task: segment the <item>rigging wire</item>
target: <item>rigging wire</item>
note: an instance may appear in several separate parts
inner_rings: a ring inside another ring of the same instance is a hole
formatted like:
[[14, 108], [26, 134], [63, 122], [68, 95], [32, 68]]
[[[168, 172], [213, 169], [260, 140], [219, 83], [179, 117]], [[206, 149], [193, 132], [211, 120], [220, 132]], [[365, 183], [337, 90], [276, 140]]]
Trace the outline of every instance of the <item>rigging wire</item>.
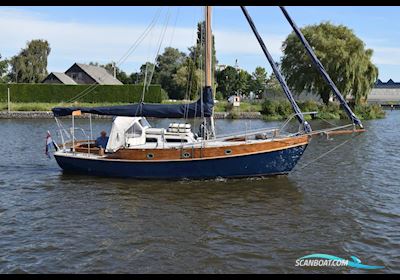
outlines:
[[[77, 101], [77, 100], [82, 98], [99, 86], [99, 84], [93, 84], [87, 88], [79, 94], [73, 98], [66, 102], [72, 102]], [[150, 32], [154, 27], [155, 23], [154, 21], [148, 30], [147, 28], [147, 32], [142, 34], [135, 43], [134, 46], [134, 48], [131, 47], [131, 52], [128, 54], [130, 55], [140, 44]], [[129, 56], [124, 56], [126, 57], [121, 61], [120, 59], [119, 61], [115, 66], [117, 67], [121, 65], [124, 61], [125, 62], [128, 57]], [[104, 77], [104, 76], [105, 75], [101, 76]]]
[[173, 39], [175, 34], [175, 30], [176, 28], [177, 22], [179, 15], [180, 10], [180, 6], [178, 6], [178, 7], [175, 19], [174, 26], [173, 26], [171, 39], [169, 43], [169, 46], [173, 45], [172, 44]]
[[[150, 73], [150, 76], [149, 81], [147, 86], [146, 91], [148, 91], [148, 88], [151, 83], [155, 69], [156, 64], [158, 59], [162, 44], [164, 40], [170, 17], [170, 7], [168, 7], [167, 16], [166, 14], [166, 19], [165, 23], [164, 28], [161, 34], [162, 34], [159, 40], [159, 43], [156, 55], [154, 59], [153, 67]], [[144, 99], [144, 92], [143, 94], [143, 98], [142, 103]]]
[[[197, 33], [196, 17], [196, 13], [194, 13], [192, 26], [196, 26], [193, 30], [192, 35], [192, 43], [194, 40], [194, 47], [193, 56], [194, 62], [193, 60], [194, 66], [194, 76], [193, 73], [190, 73], [189, 64], [188, 66], [187, 83], [185, 95], [185, 100], [190, 100], [190, 95], [194, 81], [197, 77], [196, 76], [196, 69], [197, 71], [196, 65], [196, 61], [195, 61], [197, 53]], [[188, 112], [189, 107], [189, 103], [185, 105], [184, 110], [184, 117], [187, 121], [188, 117], [189, 111]], [[197, 103], [195, 106], [195, 114], [196, 116], [197, 108]], [[196, 126], [194, 122], [195, 118], [193, 118], [193, 127]]]
[[[151, 71], [150, 72], [150, 77], [148, 80], [147, 78], [149, 63], [146, 62], [145, 78], [144, 79], [142, 95], [141, 97], [140, 104], [143, 104], [145, 95], [146, 90], [147, 91], [152, 79], [157, 61], [166, 32], [168, 25], [170, 17], [170, 8], [169, 6], [166, 15], [166, 17], [164, 27], [161, 31], [160, 36], [158, 43], [158, 47], [157, 52], [155, 56], [153, 66]], [[141, 105], [137, 107], [135, 115], [138, 115], [139, 111], [139, 108], [141, 111]]]
[[[201, 85], [204, 85], [205, 83], [205, 72], [204, 74], [205, 65], [203, 65], [204, 60], [205, 56], [205, 50], [206, 52], [205, 45], [205, 32], [204, 30], [205, 24], [201, 24], [201, 31], [200, 50], [203, 50], [203, 52], [200, 52], [200, 67], [202, 75], [201, 81]], [[202, 95], [201, 90], [200, 88], [201, 110], [201, 116], [203, 120], [205, 132], [208, 133], [207, 130], [206, 120], [204, 116], [203, 97], [203, 93]], [[203, 14], [205, 14], [206, 10], [205, 11], [206, 7], [203, 7]]]
[[[117, 63], [117, 65], [119, 65], [123, 63], [128, 58], [141, 42], [154, 27], [159, 18], [159, 16], [161, 12], [163, 7], [159, 7], [154, 16], [151, 22], [145, 30], [132, 45], [128, 50], [121, 58]], [[140, 41], [138, 44], [137, 42], [140, 40]], [[144, 37], [141, 39], [139, 38]]]
[[350, 138], [343, 142], [333, 148], [322, 154], [313, 160], [303, 165], [299, 168], [294, 171], [301, 170], [315, 162], [329, 154], [347, 143], [353, 140], [357, 137], [361, 135], [361, 133], [357, 133]]
[[[126, 61], [126, 60], [136, 49], [143, 41], [151, 31], [154, 27], [157, 21], [158, 21], [159, 15], [162, 9], [160, 6], [154, 15], [152, 20], [146, 28], [131, 46], [127, 51], [118, 61], [115, 65], [115, 68], [119, 66]], [[91, 84], [91, 85], [79, 93], [74, 97], [66, 101], [65, 103], [69, 103], [74, 102], [82, 98], [99, 86], [99, 84]], [[58, 103], [61, 104], [65, 102], [63, 102]]]
[[[144, 92], [146, 88], [147, 78], [150, 60], [151, 50], [151, 48], [153, 41], [154, 34], [152, 33], [148, 41], [147, 53], [145, 66], [143, 83], [141, 99], [140, 97], [140, 104], [144, 98]], [[136, 112], [136, 114], [137, 114], [139, 107]]]

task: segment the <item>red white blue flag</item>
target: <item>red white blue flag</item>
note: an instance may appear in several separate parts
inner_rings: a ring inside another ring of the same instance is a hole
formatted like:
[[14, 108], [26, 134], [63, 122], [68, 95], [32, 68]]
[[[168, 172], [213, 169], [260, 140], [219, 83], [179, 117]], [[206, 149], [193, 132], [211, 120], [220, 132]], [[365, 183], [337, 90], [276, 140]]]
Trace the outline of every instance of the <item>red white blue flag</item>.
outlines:
[[51, 135], [49, 131], [47, 131], [46, 140], [45, 154], [46, 154], [48, 158], [51, 158], [49, 153], [52, 146], [54, 146], [55, 149], [56, 147], [56, 146], [54, 142], [51, 137]]

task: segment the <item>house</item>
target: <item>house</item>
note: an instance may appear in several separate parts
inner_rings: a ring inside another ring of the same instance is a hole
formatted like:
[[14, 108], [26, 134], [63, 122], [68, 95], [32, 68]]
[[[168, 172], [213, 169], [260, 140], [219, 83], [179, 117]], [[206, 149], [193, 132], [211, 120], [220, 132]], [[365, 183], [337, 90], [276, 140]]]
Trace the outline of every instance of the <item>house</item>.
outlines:
[[234, 95], [233, 95], [228, 98], [228, 102], [234, 106], [235, 107], [239, 107], [240, 105], [240, 96]]
[[63, 84], [72, 85], [77, 84], [73, 79], [64, 73], [56, 72], [51, 72], [42, 82], [42, 83], [55, 84]]
[[122, 85], [123, 83], [121, 82], [108, 72], [105, 68], [97, 66], [78, 63], [74, 63], [70, 68], [63, 73], [51, 72], [41, 83], [75, 84], [89, 84], [112, 85]]
[[386, 83], [381, 81], [379, 78], [371, 92], [368, 96], [368, 101], [369, 103], [373, 103], [386, 104], [396, 102], [394, 103], [399, 103], [400, 101], [400, 84], [399, 82], [395, 82], [391, 79], [389, 79]]
[[227, 65], [223, 64], [219, 64], [221, 65], [216, 65], [216, 67], [215, 67], [217, 71], [222, 71], [226, 69], [227, 67]]

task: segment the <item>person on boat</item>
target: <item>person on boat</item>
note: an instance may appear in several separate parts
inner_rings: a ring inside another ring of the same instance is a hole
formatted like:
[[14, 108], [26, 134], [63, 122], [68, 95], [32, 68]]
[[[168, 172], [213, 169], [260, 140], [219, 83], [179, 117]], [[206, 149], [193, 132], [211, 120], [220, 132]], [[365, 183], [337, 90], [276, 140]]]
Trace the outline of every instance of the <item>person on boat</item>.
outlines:
[[105, 149], [107, 145], [109, 138], [108, 136], [107, 138], [107, 134], [106, 131], [102, 130], [100, 134], [101, 136], [96, 139], [95, 144], [96, 147]]

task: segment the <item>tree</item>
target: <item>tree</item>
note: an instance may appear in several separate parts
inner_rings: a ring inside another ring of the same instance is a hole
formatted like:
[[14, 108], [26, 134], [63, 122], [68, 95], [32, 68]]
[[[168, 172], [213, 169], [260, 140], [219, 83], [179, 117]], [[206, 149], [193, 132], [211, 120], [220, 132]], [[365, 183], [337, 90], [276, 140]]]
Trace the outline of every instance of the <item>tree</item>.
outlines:
[[[132, 83], [132, 81], [130, 77], [122, 70], [118, 67], [115, 67], [116, 77], [116, 78], [124, 84], [128, 84]], [[89, 65], [96, 66], [104, 68], [113, 76], [114, 76], [114, 62], [112, 62], [102, 65], [97, 62], [90, 62]]]
[[[139, 83], [143, 83], [146, 77], [146, 83], [159, 83], [158, 74], [158, 70], [157, 66], [150, 62], [146, 62], [140, 67], [140, 71], [138, 74], [137, 78], [139, 82]], [[154, 72], [153, 70], [154, 68]]]
[[157, 59], [156, 70], [156, 79], [152, 79], [153, 83], [159, 83], [163, 89], [167, 92], [170, 98], [178, 98], [183, 95], [178, 85], [173, 81], [173, 75], [177, 73], [177, 71], [185, 60], [186, 54], [182, 52], [175, 48], [166, 47], [163, 54], [159, 55]]
[[[354, 97], [357, 105], [366, 99], [374, 84], [378, 76], [378, 69], [371, 61], [373, 51], [370, 49], [365, 49], [365, 44], [354, 34], [352, 30], [342, 25], [337, 26], [327, 22], [316, 25], [310, 25], [301, 29], [303, 34], [313, 48], [316, 54], [341, 93], [345, 96], [350, 95]], [[324, 103], [328, 105], [331, 91], [328, 85], [315, 68], [306, 51], [296, 35], [292, 32], [283, 43], [282, 71], [286, 79], [287, 83], [291, 88], [299, 93], [305, 90], [320, 95]]]
[[241, 70], [238, 71], [237, 77], [235, 83], [235, 90], [236, 94], [247, 95], [249, 92], [251, 80], [251, 75], [246, 71], [241, 69]]
[[176, 84], [180, 87], [179, 92], [184, 95], [178, 97], [181, 98], [189, 99], [193, 99], [197, 96], [200, 91], [201, 87], [201, 76], [202, 74], [200, 69], [196, 69], [195, 64], [189, 56], [183, 65], [178, 69], [176, 74], [173, 75], [173, 79]]
[[261, 95], [265, 92], [268, 76], [267, 78], [267, 73], [265, 68], [258, 66], [252, 74], [251, 81], [249, 87], [250, 91], [255, 92], [253, 93]]
[[[205, 21], [204, 21], [197, 23], [197, 34], [196, 45], [189, 48], [189, 56], [195, 64], [196, 68], [199, 69], [204, 69], [205, 65], [205, 52], [204, 48], [205, 42]], [[212, 77], [216, 76], [215, 70], [214, 70], [218, 62], [216, 57], [215, 42], [215, 38], [213, 34], [212, 37], [212, 61], [211, 65], [212, 73]], [[215, 91], [216, 85], [216, 79], [213, 80], [214, 84], [213, 88]]]
[[11, 58], [10, 62], [11, 68], [10, 77], [12, 81], [23, 83], [34, 83], [41, 82], [47, 75], [47, 58], [50, 53], [51, 49], [48, 42], [45, 40], [33, 40], [28, 42], [26, 48], [21, 50], [19, 54]]
[[266, 85], [266, 89], [267, 97], [269, 97], [272, 95], [275, 97], [284, 96], [284, 93], [281, 85], [273, 72], [271, 74], [267, 81]]
[[231, 66], [227, 66], [223, 71], [217, 71], [217, 76], [216, 74], [218, 84], [217, 91], [221, 92], [225, 99], [226, 98], [234, 94], [248, 94], [250, 90], [251, 75], [247, 71], [240, 69], [239, 70]]
[[[204, 68], [204, 63], [205, 63], [204, 59], [205, 55], [204, 47], [205, 43], [205, 21], [204, 21], [197, 23], [197, 34], [196, 45], [189, 48], [189, 57], [194, 61], [197, 68], [199, 69]], [[218, 62], [216, 58], [215, 42], [215, 38], [213, 34], [212, 36], [212, 69], [214, 69]]]
[[238, 75], [237, 71], [234, 67], [230, 66], [227, 66], [224, 70], [220, 71], [217, 71], [216, 78], [217, 76], [217, 82], [218, 84], [217, 91], [221, 92], [224, 98], [227, 98], [232, 95], [236, 93], [236, 87], [235, 83]]
[[135, 73], [131, 73], [129, 76], [130, 82], [132, 84], [138, 84], [140, 82], [139, 77], [140, 77], [140, 73], [136, 72], [133, 72]]
[[8, 72], [8, 68], [9, 62], [6, 60], [1, 60], [2, 57], [0, 53], [0, 83], [3, 83], [8, 82], [8, 77], [6, 76], [7, 70]]
[[[116, 78], [124, 84], [128, 84], [132, 82], [131, 81], [128, 75], [122, 70], [119, 67], [115, 67], [115, 70]], [[114, 76], [114, 63], [112, 62], [105, 65], [102, 65], [102, 67], [106, 69], [110, 74]]]

